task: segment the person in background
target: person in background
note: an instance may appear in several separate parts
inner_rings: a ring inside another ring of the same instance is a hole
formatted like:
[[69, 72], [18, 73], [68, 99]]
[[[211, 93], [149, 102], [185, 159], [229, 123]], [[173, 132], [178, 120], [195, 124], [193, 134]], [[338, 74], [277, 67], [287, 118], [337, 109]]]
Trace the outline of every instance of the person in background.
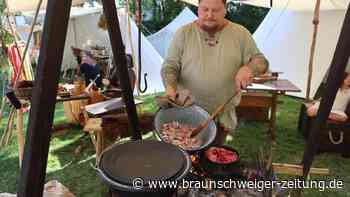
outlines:
[[[328, 119], [341, 122], [343, 122], [347, 121], [348, 117], [346, 113], [345, 112], [350, 100], [350, 76], [348, 72], [345, 72], [343, 76], [342, 75], [343, 82], [337, 93]], [[316, 117], [320, 104], [320, 100], [310, 104], [306, 104], [308, 116], [312, 117]]]
[[227, 135], [235, 129], [237, 122], [235, 107], [240, 103], [240, 91], [245, 88], [252, 82], [254, 75], [265, 73], [268, 68], [268, 62], [264, 56], [257, 47], [256, 44], [248, 30], [242, 26], [231, 22], [225, 19], [226, 11], [226, 0], [200, 0], [198, 10], [198, 20], [184, 26], [179, 29], [176, 33], [171, 44], [161, 70], [161, 75], [166, 88], [166, 95], [174, 100], [176, 97], [177, 92], [185, 89], [189, 90], [194, 97], [195, 103], [210, 113], [234, 94], [236, 95], [232, 102], [226, 106], [225, 111], [221, 114], [217, 120], [218, 133], [215, 143], [220, 145], [224, 143]]
[[[118, 68], [114, 61], [113, 60], [113, 65], [114, 65], [111, 70], [110, 73], [109, 79], [103, 79], [102, 81], [105, 86], [112, 88], [121, 88], [120, 80], [119, 78], [118, 71], [119, 73]], [[136, 82], [136, 75], [134, 69], [134, 65], [132, 57], [130, 54], [126, 54], [126, 60], [128, 71], [130, 82], [130, 84], [132, 88], [132, 90], [134, 90]]]
[[83, 74], [85, 79], [85, 85], [87, 86], [92, 82], [94, 82], [98, 88], [101, 88], [102, 86], [102, 81], [101, 70], [100, 66], [93, 57], [92, 54], [86, 51], [82, 51], [81, 54], [81, 64], [79, 64], [78, 69], [78, 75], [81, 74]]

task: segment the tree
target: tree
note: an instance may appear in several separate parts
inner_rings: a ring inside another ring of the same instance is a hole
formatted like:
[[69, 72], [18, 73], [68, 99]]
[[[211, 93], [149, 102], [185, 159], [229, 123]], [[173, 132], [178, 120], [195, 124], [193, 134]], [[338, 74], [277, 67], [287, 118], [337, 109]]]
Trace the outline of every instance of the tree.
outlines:
[[[142, 0], [142, 4], [143, 16], [144, 19], [142, 23], [143, 24], [143, 28], [142, 29], [143, 33], [147, 35], [156, 32], [169, 23], [180, 13], [185, 6], [185, 3], [182, 2], [177, 0]], [[135, 13], [136, 7], [136, 5], [135, 0], [131, 1], [130, 2], [130, 9], [132, 13]]]
[[248, 29], [253, 34], [258, 27], [267, 14], [269, 10], [270, 9], [247, 5], [238, 3], [237, 3], [232, 2], [228, 3], [227, 8], [228, 12], [226, 18], [229, 20], [242, 25]]
[[[142, 0], [143, 20], [143, 25], [142, 29], [143, 33], [147, 35], [156, 32], [168, 24], [182, 11], [185, 6], [187, 6], [195, 13], [197, 13], [197, 7], [186, 4], [179, 0]], [[228, 10], [226, 18], [231, 21], [235, 22], [242, 25], [248, 29], [252, 33], [256, 30], [266, 15], [268, 13], [269, 9], [251, 6], [239, 3], [229, 2], [227, 6], [227, 10]], [[130, 0], [130, 11], [135, 14], [136, 6], [135, 0]]]
[[5, 8], [5, 4], [4, 0], [0, 0], [0, 45], [1, 43], [0, 52], [0, 66], [2, 69], [0, 70], [4, 71], [5, 69], [2, 68], [9, 66], [7, 59], [8, 54], [7, 53], [7, 45], [13, 42], [13, 37], [6, 29], [4, 23], [5, 20], [4, 20], [6, 16], [4, 14]]

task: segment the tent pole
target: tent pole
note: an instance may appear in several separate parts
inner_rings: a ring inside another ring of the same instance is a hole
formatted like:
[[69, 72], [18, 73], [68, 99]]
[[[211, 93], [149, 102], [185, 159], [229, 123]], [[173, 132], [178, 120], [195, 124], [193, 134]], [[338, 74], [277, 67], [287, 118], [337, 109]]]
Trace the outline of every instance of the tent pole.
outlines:
[[342, 77], [339, 77], [344, 74], [347, 63], [349, 59], [350, 53], [350, 4], [346, 13], [341, 32], [339, 38], [331, 65], [325, 88], [324, 93], [322, 97], [320, 105], [315, 121], [311, 126], [310, 135], [307, 142], [305, 149], [302, 163], [304, 164], [303, 173], [304, 177], [307, 177], [314, 158], [314, 156], [317, 152], [319, 145], [320, 137], [319, 133], [325, 126], [333, 104], [335, 98], [338, 90], [342, 83]]
[[142, 138], [141, 132], [139, 126], [139, 122], [136, 110], [133, 93], [128, 72], [127, 64], [126, 60], [125, 47], [122, 40], [121, 32], [115, 2], [114, 0], [102, 0], [104, 13], [106, 17], [107, 22], [110, 41], [112, 48], [114, 61], [118, 67], [119, 72], [118, 73], [120, 80], [122, 91], [123, 101], [125, 102], [128, 115], [128, 122], [133, 134], [132, 139], [135, 140], [141, 140]]
[[311, 81], [313, 73], [313, 67], [314, 57], [316, 45], [318, 29], [319, 24], [320, 12], [320, 6], [321, 0], [317, 0], [314, 12], [313, 24], [314, 26], [313, 34], [311, 47], [310, 50], [310, 54], [308, 72], [308, 76], [306, 92], [306, 100], [309, 101], [310, 101], [310, 95]]

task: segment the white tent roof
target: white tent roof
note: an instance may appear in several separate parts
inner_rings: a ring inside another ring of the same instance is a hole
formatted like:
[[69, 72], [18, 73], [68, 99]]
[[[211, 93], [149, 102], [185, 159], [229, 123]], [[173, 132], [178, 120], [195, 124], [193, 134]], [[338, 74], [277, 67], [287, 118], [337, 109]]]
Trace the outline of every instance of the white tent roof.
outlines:
[[193, 21], [197, 19], [197, 17], [189, 8], [185, 7], [183, 11], [170, 23], [166, 26], [157, 32], [147, 37], [147, 38], [163, 58], [165, 57], [173, 37], [175, 33], [178, 28]]
[[[141, 38], [141, 45], [142, 49], [141, 53], [142, 55], [141, 59], [142, 63], [142, 71], [141, 75], [142, 87], [144, 87], [143, 73], [148, 73], [147, 80], [148, 84], [148, 88], [145, 94], [154, 93], [159, 92], [164, 90], [160, 73], [161, 68], [163, 61], [163, 59], [152, 45], [142, 33]], [[135, 22], [131, 18], [130, 20], [131, 26], [130, 31], [131, 29], [131, 34], [129, 34], [127, 29], [128, 19], [126, 12], [121, 8], [118, 12], [122, 35], [126, 50], [127, 53], [131, 54], [133, 49], [135, 56], [135, 63], [138, 64], [138, 28]], [[130, 44], [130, 40], [132, 40], [132, 45]]]
[[[110, 52], [110, 45], [108, 31], [101, 30], [98, 26], [99, 17], [102, 12], [102, 7], [94, 7], [86, 8], [78, 7], [76, 8], [72, 8], [69, 21], [64, 53], [62, 64], [63, 69], [76, 67], [77, 63], [72, 53], [71, 46], [74, 46], [80, 48], [84, 48], [90, 45], [94, 45], [105, 46]], [[142, 73], [148, 73], [148, 89], [146, 93], [152, 93], [162, 91], [164, 90], [161, 79], [160, 74], [161, 65], [163, 61], [162, 57], [158, 53], [144, 36], [142, 34]], [[138, 29], [134, 21], [130, 18], [131, 28], [131, 34], [128, 33], [127, 22], [127, 15], [124, 9], [119, 9], [118, 14], [124, 45], [125, 43], [126, 53], [132, 53], [130, 48], [134, 47], [135, 56], [135, 62], [138, 62], [138, 53], [137, 49], [138, 43]], [[43, 18], [44, 13], [39, 17]]]
[[[286, 78], [302, 89], [301, 93], [291, 94], [300, 97], [305, 97], [307, 80], [309, 59], [313, 28], [312, 22], [313, 18], [313, 12], [309, 11], [297, 12], [299, 11], [272, 9], [270, 11], [254, 34], [254, 37], [260, 49], [267, 57], [270, 63], [270, 67], [272, 71], [280, 71], [285, 73], [281, 75], [281, 78]], [[314, 70], [312, 79], [310, 96], [312, 97], [323, 79], [331, 63], [345, 14], [345, 10], [325, 10], [320, 12], [320, 22], [314, 61]]]
[[[273, 4], [273, 8], [279, 9], [302, 10], [306, 11], [313, 10], [315, 9], [316, 1], [316, 0], [273, 0], [272, 2]], [[349, 4], [349, 0], [321, 0], [320, 9], [323, 10], [342, 10], [346, 9]], [[270, 6], [270, 0], [241, 0], [242, 3], [261, 7], [265, 7], [269, 8]]]
[[[310, 10], [314, 10], [316, 4], [316, 0], [272, 0], [273, 6], [272, 8], [281, 9], [285, 9], [287, 8], [293, 10], [297, 10], [301, 11], [302, 10], [306, 11]], [[321, 10], [342, 10], [346, 9], [349, 4], [349, 0], [321, 0], [321, 4], [320, 6]], [[233, 1], [255, 6], [262, 7], [270, 8], [271, 6], [270, 7], [271, 0], [228, 0], [227, 2]], [[198, 6], [198, 0], [182, 0], [182, 1], [193, 5]]]
[[[8, 6], [10, 12], [16, 12], [31, 11], [35, 10], [38, 4], [39, 0], [7, 0]], [[72, 6], [74, 6], [82, 4], [86, 1], [84, 0], [72, 0]], [[42, 9], [46, 8], [48, 0], [43, 0], [41, 7], [41, 9]]]

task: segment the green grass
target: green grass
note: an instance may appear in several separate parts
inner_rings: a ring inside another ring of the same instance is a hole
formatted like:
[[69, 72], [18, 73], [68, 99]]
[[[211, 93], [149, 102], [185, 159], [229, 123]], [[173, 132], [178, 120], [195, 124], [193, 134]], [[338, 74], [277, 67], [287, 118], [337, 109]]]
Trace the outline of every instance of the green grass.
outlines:
[[[47, 166], [47, 172], [46, 181], [56, 179], [69, 188], [76, 196], [91, 197], [105, 196], [107, 189], [105, 185], [101, 182], [91, 164], [95, 164], [95, 156], [94, 149], [89, 137], [84, 134], [79, 127], [77, 127], [66, 132], [66, 134], [52, 138]], [[282, 97], [283, 104], [279, 105], [277, 117], [277, 145], [274, 151], [274, 162], [296, 164], [300, 163], [302, 158], [305, 144], [302, 135], [296, 131], [300, 105], [299, 100], [288, 97]], [[313, 167], [329, 168], [331, 172], [331, 176], [323, 177], [315, 176], [310, 179], [326, 179], [331, 180], [335, 178], [346, 181], [343, 190], [337, 190], [320, 192], [316, 190], [306, 189], [303, 196], [318, 197], [343, 197], [350, 196], [350, 159], [345, 159], [336, 154], [323, 154], [315, 157]], [[244, 159], [250, 159], [250, 155], [261, 146], [266, 146], [268, 142], [267, 128], [266, 124], [255, 122], [242, 122], [234, 135], [233, 140], [229, 140], [228, 143], [237, 149]], [[0, 192], [7, 192], [16, 193], [19, 175], [18, 154], [16, 136], [14, 136], [11, 141], [10, 145], [0, 150]], [[55, 123], [61, 122], [65, 121], [62, 103], [56, 106], [55, 119]], [[149, 111], [153, 111], [157, 108], [152, 96], [147, 96], [142, 98], [146, 102], [145, 110]], [[0, 136], [6, 124], [8, 118], [3, 118], [0, 129]], [[288, 179], [293, 178], [281, 174], [280, 179]], [[75, 151], [79, 146], [80, 153], [76, 154]], [[8, 108], [6, 114], [8, 116]]]

